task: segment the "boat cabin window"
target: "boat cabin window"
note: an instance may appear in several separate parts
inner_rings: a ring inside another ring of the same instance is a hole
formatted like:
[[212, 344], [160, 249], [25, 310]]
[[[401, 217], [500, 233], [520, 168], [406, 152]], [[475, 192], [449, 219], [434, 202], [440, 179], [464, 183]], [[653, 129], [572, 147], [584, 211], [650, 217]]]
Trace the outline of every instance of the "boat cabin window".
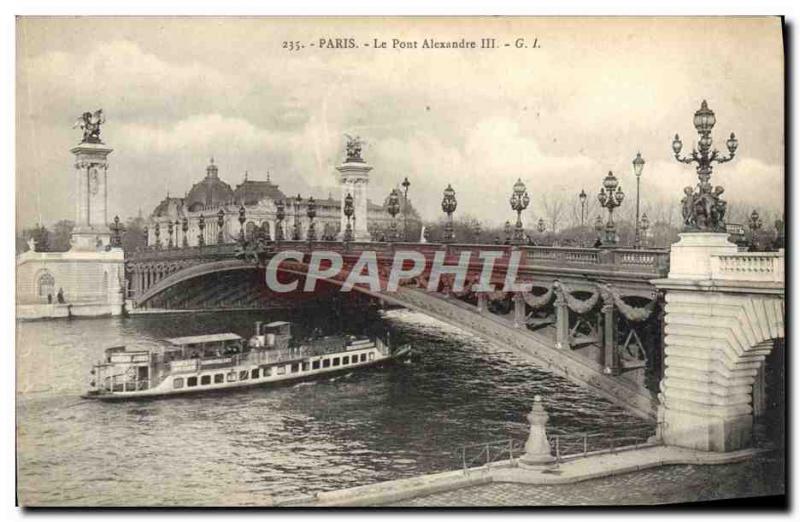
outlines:
[[360, 360], [361, 362], [365, 362], [367, 357], [365, 352], [360, 355]]
[[254, 379], [258, 379], [259, 377], [259, 369], [257, 368], [251, 370], [251, 378]]
[[296, 373], [300, 371], [300, 364], [298, 363], [292, 363], [291, 368], [291, 373]]
[[209, 375], [202, 375], [201, 378], [201, 385], [207, 385], [211, 383], [211, 376]]
[[331, 363], [330, 359], [323, 359], [322, 367], [325, 368], [326, 368], [330, 367], [330, 363]]
[[232, 371], [230, 371], [226, 376], [226, 381], [229, 382], [235, 382], [236, 380], [237, 375], [236, 372]]
[[214, 377], [214, 383], [223, 383], [224, 381], [224, 374], [215, 374]]
[[340, 358], [338, 357], [334, 357], [333, 360], [333, 366], [339, 366], [340, 362]]
[[239, 379], [240, 381], [249, 379], [248, 378], [248, 371], [246, 370], [241, 370], [239, 373]]
[[312, 369], [315, 370], [319, 369], [320, 367], [320, 360], [314, 360], [312, 363]]
[[197, 377], [189, 377], [187, 380], [187, 386], [189, 387], [193, 387], [197, 385]]
[[350, 357], [348, 356], [344, 356], [342, 359], [342, 363], [343, 365], [347, 365], [350, 364]]
[[180, 377], [173, 379], [173, 383], [174, 389], [178, 389], [183, 388], [184, 384], [184, 379]]
[[369, 355], [369, 359], [370, 361], [374, 360], [374, 352], [370, 352]]
[[309, 370], [309, 363], [307, 362], [303, 362], [302, 365], [302, 371], [305, 372]]
[[286, 372], [286, 366], [282, 365], [277, 367], [277, 374], [280, 375], [284, 375]]

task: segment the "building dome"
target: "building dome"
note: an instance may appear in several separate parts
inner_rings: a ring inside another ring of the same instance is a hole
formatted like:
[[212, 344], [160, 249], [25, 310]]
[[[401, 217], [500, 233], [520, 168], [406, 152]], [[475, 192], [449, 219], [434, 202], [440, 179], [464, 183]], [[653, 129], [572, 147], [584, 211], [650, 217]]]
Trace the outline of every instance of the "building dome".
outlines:
[[214, 163], [213, 157], [210, 162], [207, 168], [207, 173], [205, 178], [192, 186], [185, 199], [185, 206], [190, 211], [195, 211], [205, 207], [210, 207], [229, 202], [234, 199], [234, 193], [230, 186], [218, 178], [218, 168]]

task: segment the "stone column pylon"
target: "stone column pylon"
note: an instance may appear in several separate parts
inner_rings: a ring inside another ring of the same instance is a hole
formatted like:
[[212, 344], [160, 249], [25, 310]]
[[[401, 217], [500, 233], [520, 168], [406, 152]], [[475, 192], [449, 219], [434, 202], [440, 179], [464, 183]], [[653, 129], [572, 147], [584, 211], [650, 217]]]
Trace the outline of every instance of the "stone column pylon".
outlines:
[[368, 195], [369, 173], [373, 167], [362, 160], [357, 161], [349, 157], [344, 163], [336, 167], [339, 177], [341, 193], [340, 212], [340, 234], [342, 238], [347, 224], [347, 219], [344, 213], [344, 202], [348, 193], [352, 196], [353, 200], [354, 213], [351, 223], [353, 234], [353, 240], [361, 242], [372, 240], [368, 231]]
[[107, 157], [114, 150], [101, 143], [94, 143], [84, 142], [70, 150], [76, 156], [74, 165], [77, 184], [76, 220], [71, 239], [73, 250], [95, 251], [99, 248], [104, 248], [110, 244], [111, 238], [111, 232], [108, 226], [107, 205]]

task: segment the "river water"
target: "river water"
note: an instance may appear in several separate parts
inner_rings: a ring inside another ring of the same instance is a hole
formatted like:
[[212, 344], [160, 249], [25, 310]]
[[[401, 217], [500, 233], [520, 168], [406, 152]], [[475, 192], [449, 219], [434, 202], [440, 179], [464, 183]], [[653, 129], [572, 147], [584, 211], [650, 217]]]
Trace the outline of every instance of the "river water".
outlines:
[[[511, 438], [525, 440], [529, 428], [525, 417], [536, 394], [542, 395], [550, 415], [549, 433], [610, 432], [618, 434], [646, 433], [652, 426], [587, 391], [481, 339], [406, 309], [377, 314], [356, 314], [345, 321], [320, 320], [318, 314], [235, 312], [17, 323], [17, 439], [18, 493], [22, 505], [265, 505], [271, 498], [342, 488], [458, 468], [457, 450], [465, 444]], [[291, 319], [298, 322], [297, 334], [322, 324], [334, 325], [328, 329], [351, 332], [391, 330], [393, 339], [413, 343], [415, 354], [411, 364], [394, 364], [291, 386], [251, 388], [222, 394], [119, 403], [82, 400], [91, 364], [100, 359], [104, 348], [114, 345], [145, 345], [163, 337], [230, 331], [249, 337], [255, 320]]]

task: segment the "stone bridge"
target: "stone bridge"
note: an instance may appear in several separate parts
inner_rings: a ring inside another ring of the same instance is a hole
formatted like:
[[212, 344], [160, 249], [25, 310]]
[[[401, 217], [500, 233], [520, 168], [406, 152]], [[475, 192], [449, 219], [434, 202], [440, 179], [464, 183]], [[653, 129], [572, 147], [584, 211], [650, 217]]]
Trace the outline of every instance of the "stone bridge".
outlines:
[[[422, 253], [428, 268], [421, 276], [402, 281], [397, 292], [375, 291], [358, 284], [353, 289], [381, 300], [421, 312], [471, 332], [527, 358], [558, 375], [590, 387], [603, 396], [644, 417], [655, 418], [657, 407], [656, 395], [662, 375], [662, 298], [650, 280], [667, 277], [668, 252], [663, 250], [571, 248], [525, 246], [413, 243], [357, 243], [285, 241], [270, 243], [261, 253], [261, 262], [243, 258], [243, 248], [236, 243], [183, 248], [141, 250], [130, 254], [126, 262], [129, 303], [136, 310], [159, 309], [175, 310], [260, 308], [276, 304], [290, 307], [304, 299], [303, 292], [279, 295], [266, 289], [264, 262], [277, 252], [291, 250], [303, 253], [303, 261], [280, 263], [279, 272], [283, 278], [304, 278], [311, 251], [333, 251], [342, 255], [345, 265], [341, 273], [345, 275], [363, 251], [375, 252], [384, 284], [397, 251]], [[472, 292], [471, 287], [480, 271], [479, 253], [489, 251], [504, 253], [497, 261], [493, 283], [500, 289], [511, 253], [517, 250], [521, 260], [517, 281], [532, 284], [530, 292]], [[457, 265], [461, 255], [471, 255], [465, 291], [455, 292], [446, 274], [434, 292], [426, 291], [428, 271], [436, 254], [443, 255], [447, 265]], [[343, 278], [328, 278], [328, 289], [343, 284]]]

